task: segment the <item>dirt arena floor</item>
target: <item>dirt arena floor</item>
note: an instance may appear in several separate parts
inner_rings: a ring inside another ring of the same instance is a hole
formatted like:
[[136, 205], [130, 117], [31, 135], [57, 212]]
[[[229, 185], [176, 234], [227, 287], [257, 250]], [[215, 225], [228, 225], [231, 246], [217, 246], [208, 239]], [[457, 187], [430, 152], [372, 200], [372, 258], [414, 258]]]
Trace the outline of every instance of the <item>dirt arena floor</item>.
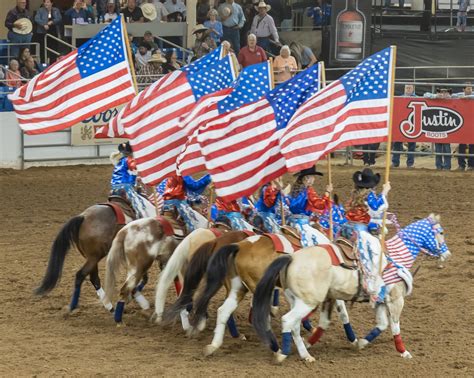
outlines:
[[[222, 302], [222, 292], [212, 303], [208, 328], [198, 339], [186, 339], [178, 325], [164, 329], [150, 324], [133, 302], [124, 316], [127, 325], [117, 329], [110, 314], [101, 307], [90, 282], [84, 281], [79, 312], [65, 318], [64, 306], [69, 303], [75, 273], [84, 262], [77, 251], [72, 250], [66, 260], [62, 281], [52, 293], [44, 298], [34, 297], [32, 293], [44, 274], [51, 244], [63, 223], [89, 206], [106, 199], [111, 166], [77, 166], [75, 167], [31, 168], [24, 171], [0, 170], [0, 255], [2, 272], [0, 276], [0, 376], [61, 375], [234, 376], [311, 376], [319, 375], [358, 376], [474, 376], [474, 334], [472, 325], [474, 320], [474, 218], [474, 172], [440, 172], [429, 170], [396, 170], [391, 173], [392, 191], [389, 198], [391, 210], [398, 213], [401, 224], [406, 224], [433, 211], [440, 212], [449, 247], [454, 256], [444, 269], [438, 269], [435, 261], [424, 258], [418, 261], [422, 266], [415, 280], [414, 294], [408, 298], [402, 317], [402, 334], [407, 348], [415, 357], [411, 360], [403, 360], [396, 351], [389, 331], [381, 335], [375, 343], [363, 351], [354, 350], [345, 339], [342, 328], [336, 318], [321, 343], [310, 349], [317, 362], [305, 365], [294, 352], [281, 367], [273, 365], [270, 352], [260, 343], [246, 319], [249, 307], [248, 298], [237, 311], [238, 326], [249, 340], [243, 341], [226, 337], [224, 345], [216, 355], [208, 359], [202, 358], [202, 349], [211, 340], [216, 307]], [[355, 331], [362, 336], [373, 326], [373, 314], [368, 305], [357, 304], [349, 310]], [[353, 167], [333, 167], [335, 188], [342, 198], [347, 198]], [[144, 293], [151, 300], [158, 271], [154, 268], [151, 273], [152, 283], [147, 286]], [[275, 320], [272, 327], [280, 334], [280, 321]], [[169, 292], [168, 304], [174, 299], [174, 293]], [[103, 280], [105, 266], [101, 264], [101, 276]]]

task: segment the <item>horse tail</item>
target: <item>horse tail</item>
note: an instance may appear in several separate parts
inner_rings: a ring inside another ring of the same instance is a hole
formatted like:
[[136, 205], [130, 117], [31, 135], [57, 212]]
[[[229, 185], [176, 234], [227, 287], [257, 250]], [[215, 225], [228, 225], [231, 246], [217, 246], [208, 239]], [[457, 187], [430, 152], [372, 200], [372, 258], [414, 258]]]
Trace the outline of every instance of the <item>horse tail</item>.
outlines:
[[66, 255], [73, 243], [77, 245], [79, 238], [79, 231], [84, 219], [84, 215], [79, 215], [72, 218], [66, 223], [63, 226], [57, 235], [52, 245], [46, 273], [39, 287], [34, 290], [35, 295], [45, 295], [51, 291], [57, 284], [61, 277], [63, 267]]
[[190, 260], [184, 279], [182, 291], [179, 297], [169, 310], [165, 312], [164, 319], [164, 323], [169, 323], [174, 320], [177, 315], [185, 308], [192, 303], [193, 296], [200, 283], [202, 278], [206, 272], [207, 266], [216, 245], [217, 241], [213, 240], [205, 243], [200, 246]]
[[185, 263], [190, 252], [190, 243], [191, 235], [198, 230], [196, 230], [185, 238], [176, 248], [160, 275], [156, 288], [155, 301], [155, 315], [156, 313], [159, 319], [163, 314], [167, 292], [171, 284], [182, 268]]
[[116, 279], [117, 273], [121, 266], [126, 260], [124, 246], [124, 240], [127, 235], [127, 230], [128, 229], [124, 228], [119, 231], [113, 241], [109, 252], [107, 256], [106, 262], [105, 285], [104, 284], [105, 297], [104, 301], [112, 302], [115, 293]]
[[272, 295], [274, 288], [282, 270], [287, 269], [293, 258], [289, 255], [285, 255], [276, 259], [270, 264], [261, 280], [259, 282], [253, 295], [252, 310], [252, 323], [257, 333], [264, 343], [271, 347], [272, 351], [276, 352], [279, 349], [277, 339], [273, 333], [269, 322], [270, 314], [270, 307]]
[[191, 323], [193, 326], [197, 326], [206, 316], [208, 306], [211, 299], [218, 291], [222, 285], [227, 273], [231, 256], [233, 261], [233, 259], [239, 250], [239, 244], [231, 244], [221, 248], [213, 255], [209, 261], [206, 272], [207, 276], [206, 285], [204, 290], [197, 300], [193, 317], [192, 316]]

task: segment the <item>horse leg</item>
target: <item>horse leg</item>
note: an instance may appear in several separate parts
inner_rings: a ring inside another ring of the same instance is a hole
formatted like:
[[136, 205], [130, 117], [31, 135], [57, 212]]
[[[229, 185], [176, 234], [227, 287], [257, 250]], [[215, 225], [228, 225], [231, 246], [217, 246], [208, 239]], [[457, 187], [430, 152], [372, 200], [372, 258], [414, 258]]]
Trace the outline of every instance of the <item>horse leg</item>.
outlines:
[[400, 334], [400, 317], [404, 304], [404, 299], [402, 295], [395, 300], [393, 300], [387, 304], [389, 312], [390, 318], [389, 317], [391, 328], [392, 334], [394, 338], [394, 342], [397, 350], [401, 355], [401, 357], [408, 359], [413, 358], [410, 352], [406, 350]]
[[238, 305], [245, 295], [247, 290], [246, 290], [240, 278], [237, 276], [231, 279], [231, 284], [230, 291], [225, 301], [218, 309], [217, 314], [216, 326], [214, 332], [214, 336], [211, 344], [207, 345], [204, 350], [204, 355], [207, 356], [211, 355], [222, 345], [224, 337], [227, 322], [231, 318], [232, 314], [238, 306]]
[[70, 312], [74, 311], [78, 306], [81, 289], [81, 286], [84, 280], [91, 272], [97, 265], [95, 261], [93, 262], [88, 259], [81, 269], [76, 273], [74, 289], [72, 299], [69, 308]]
[[320, 317], [317, 329], [312, 333], [308, 340], [309, 345], [313, 345], [318, 342], [324, 333], [330, 326], [330, 320], [332, 309], [334, 304], [334, 300], [326, 300], [321, 307]]
[[113, 310], [113, 306], [111, 302], [105, 299], [105, 293], [101, 285], [100, 279], [98, 273], [98, 265], [96, 264], [92, 271], [91, 271], [89, 275], [90, 281], [94, 287], [99, 298], [99, 299], [107, 311], [112, 312]]
[[[281, 351], [275, 352], [275, 358], [277, 363], [283, 362], [291, 352], [291, 347], [292, 331], [295, 338], [295, 330], [299, 328], [299, 324], [304, 317], [311, 312], [311, 311], [315, 306], [312, 307], [303, 302], [300, 298], [295, 297], [285, 289], [285, 294], [289, 300], [293, 302], [292, 309], [282, 317], [282, 344]], [[301, 357], [310, 362], [314, 360], [307, 351], [303, 341], [298, 339], [297, 343], [295, 339], [296, 344]]]
[[280, 303], [279, 298], [279, 289], [277, 288], [274, 289], [272, 304], [271, 309], [271, 313], [273, 316], [277, 316], [278, 314], [278, 307]]
[[363, 339], [358, 339], [358, 345], [359, 349], [363, 349], [376, 338], [388, 327], [388, 323], [387, 310], [385, 304], [378, 304], [375, 309], [376, 313], [376, 327], [371, 330]]
[[138, 271], [134, 273], [128, 273], [128, 277], [123, 285], [120, 290], [120, 294], [119, 299], [116, 305], [114, 315], [114, 319], [118, 326], [124, 325], [122, 320], [125, 304], [129, 300], [134, 289], [138, 284], [140, 280], [141, 274], [139, 276]]
[[141, 281], [138, 285], [133, 291], [133, 296], [136, 302], [138, 303], [142, 310], [146, 310], [150, 309], [150, 305], [148, 300], [146, 299], [142, 293], [143, 290], [148, 281], [148, 274], [146, 273], [145, 272]]
[[343, 325], [347, 339], [354, 345], [357, 345], [358, 341], [356, 336], [353, 330], [350, 322], [349, 315], [346, 308], [345, 301], [341, 300], [336, 300], [336, 310], [338, 314], [340, 320], [343, 324]]

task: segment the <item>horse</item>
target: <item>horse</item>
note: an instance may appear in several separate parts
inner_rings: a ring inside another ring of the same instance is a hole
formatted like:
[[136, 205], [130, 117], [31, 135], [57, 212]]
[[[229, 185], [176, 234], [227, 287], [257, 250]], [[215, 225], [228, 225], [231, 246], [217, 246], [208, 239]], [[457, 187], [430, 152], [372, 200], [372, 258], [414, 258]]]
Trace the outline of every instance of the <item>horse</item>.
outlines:
[[[271, 237], [263, 235], [254, 235], [240, 242], [224, 246], [212, 256], [207, 267], [206, 275], [207, 275], [205, 288], [196, 301], [196, 306], [192, 313], [190, 334], [200, 331], [204, 328], [209, 301], [218, 291], [225, 281], [229, 289], [224, 303], [219, 307], [213, 341], [204, 348], [205, 357], [211, 355], [222, 345], [224, 336], [225, 326], [231, 316], [248, 291], [253, 292], [268, 266], [280, 256]], [[318, 243], [329, 243], [329, 240], [322, 232], [318, 231]]]
[[[72, 299], [68, 309], [72, 313], [78, 306], [81, 288], [84, 279], [89, 275], [90, 281], [95, 289], [99, 299], [107, 310], [112, 311], [112, 304], [105, 299], [105, 293], [102, 288], [98, 272], [98, 262], [107, 255], [114, 238], [123, 225], [135, 219], [134, 212], [128, 202], [119, 196], [110, 196], [108, 204], [98, 204], [91, 206], [80, 214], [73, 217], [65, 223], [57, 235], [52, 245], [46, 273], [39, 287], [35, 289], [34, 294], [43, 296], [52, 291], [60, 279], [66, 255], [70, 248], [74, 245], [86, 260], [85, 264], [76, 273]], [[153, 216], [156, 208], [143, 197], [144, 210], [148, 216]]]
[[[274, 353], [276, 361], [280, 363], [291, 353], [291, 336], [301, 358], [309, 362], [316, 360], [309, 354], [300, 333], [300, 320], [327, 299], [352, 300], [361, 300], [361, 271], [345, 268], [333, 263], [332, 258], [327, 248], [316, 246], [303, 249], [294, 254], [279, 257], [270, 264], [254, 293], [252, 322], [257, 333]], [[400, 317], [404, 303], [404, 297], [412, 291], [412, 277], [408, 270], [413, 264], [421, 250], [444, 261], [452, 255], [445, 242], [439, 216], [431, 215], [426, 218], [413, 223], [402, 229], [396, 235], [386, 242], [386, 247], [389, 254], [385, 261], [383, 275], [386, 291], [384, 302], [375, 305], [377, 326], [358, 342], [359, 349], [365, 347], [390, 325], [396, 349], [403, 358], [412, 358], [411, 354], [405, 348], [400, 333]], [[269, 323], [270, 303], [271, 294], [275, 285], [282, 287], [291, 307], [290, 311], [282, 317], [282, 347], [280, 348]]]

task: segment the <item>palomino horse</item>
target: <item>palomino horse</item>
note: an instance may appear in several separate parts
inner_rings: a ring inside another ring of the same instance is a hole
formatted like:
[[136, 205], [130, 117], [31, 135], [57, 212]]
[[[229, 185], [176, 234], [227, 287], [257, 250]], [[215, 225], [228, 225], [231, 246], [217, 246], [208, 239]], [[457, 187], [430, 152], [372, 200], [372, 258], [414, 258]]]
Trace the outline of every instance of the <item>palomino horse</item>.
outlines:
[[[107, 300], [113, 300], [115, 290], [116, 276], [121, 265], [127, 263], [127, 278], [120, 291], [120, 297], [115, 310], [115, 319], [116, 323], [122, 323], [122, 316], [125, 304], [129, 299], [132, 293], [144, 311], [151, 307], [141, 292], [143, 285], [137, 286], [141, 279], [147, 280], [147, 272], [156, 259], [160, 259], [160, 267], [164, 266], [177, 246], [185, 236], [185, 230], [175, 221], [173, 212], [167, 212], [164, 217], [147, 218], [134, 221], [126, 225], [117, 235], [113, 242], [107, 259], [105, 291]], [[199, 222], [198, 227], [207, 227], [208, 223], [205, 217], [194, 211], [194, 215]]]
[[[248, 291], [253, 292], [268, 266], [281, 255], [275, 248], [274, 243], [270, 237], [262, 235], [256, 235], [239, 242], [223, 247], [211, 257], [207, 269], [207, 276], [205, 289], [196, 302], [196, 306], [191, 318], [193, 327], [190, 332], [201, 331], [204, 327], [209, 300], [215, 295], [226, 280], [226, 284], [229, 289], [226, 299], [221, 307], [219, 307], [214, 336], [211, 344], [207, 345], [204, 351], [204, 355], [211, 355], [222, 345], [226, 323]], [[318, 243], [329, 243], [328, 237], [319, 232]]]
[[[274, 353], [277, 362], [282, 362], [291, 352], [291, 336], [295, 343], [300, 357], [310, 362], [315, 360], [308, 352], [300, 334], [300, 320], [327, 299], [356, 300], [360, 298], [360, 271], [350, 270], [334, 264], [328, 250], [322, 247], [309, 247], [291, 255], [281, 256], [270, 265], [258, 285], [253, 298], [253, 324], [258, 334]], [[444, 261], [451, 255], [445, 242], [438, 216], [430, 215], [429, 217], [411, 224], [403, 229], [391, 239], [386, 242], [389, 263], [385, 267], [383, 277], [386, 284], [386, 297], [383, 303], [376, 305], [377, 326], [363, 339], [358, 342], [360, 349], [372, 341], [390, 324], [397, 351], [405, 358], [411, 358], [411, 354], [405, 349], [400, 334], [400, 317], [404, 303], [404, 297], [411, 292], [412, 278], [407, 269], [411, 266], [421, 250]], [[282, 287], [292, 309], [282, 317], [282, 346], [281, 351], [269, 324], [270, 298], [275, 285]], [[407, 265], [402, 265], [401, 260]]]
[[[122, 226], [134, 219], [133, 211], [128, 203], [120, 197], [111, 196], [108, 201], [113, 205], [101, 204], [93, 205], [80, 214], [70, 219], [60, 230], [53, 243], [46, 273], [40, 285], [34, 292], [38, 295], [46, 295], [55, 287], [60, 279], [66, 255], [73, 244], [85, 258], [86, 262], [76, 274], [73, 296], [68, 311], [74, 311], [78, 306], [82, 282], [89, 275], [91, 282], [95, 289], [100, 300], [109, 312], [112, 308], [111, 303], [105, 300], [105, 294], [102, 288], [98, 273], [98, 262], [107, 255], [115, 235]], [[148, 215], [153, 216], [155, 209], [152, 204], [143, 199]], [[124, 219], [120, 220], [117, 211], [120, 213], [121, 208]], [[114, 210], [119, 207], [118, 211]]]

